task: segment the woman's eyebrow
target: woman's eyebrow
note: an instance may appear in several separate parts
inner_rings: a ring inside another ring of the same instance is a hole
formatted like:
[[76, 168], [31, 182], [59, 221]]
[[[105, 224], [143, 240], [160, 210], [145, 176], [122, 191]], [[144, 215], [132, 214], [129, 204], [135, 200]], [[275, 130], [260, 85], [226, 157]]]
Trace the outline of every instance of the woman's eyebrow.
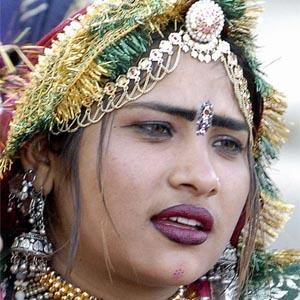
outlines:
[[215, 127], [223, 127], [232, 130], [240, 131], [245, 130], [243, 131], [248, 131], [248, 127], [245, 121], [238, 120], [234, 118], [221, 116], [214, 114], [213, 117], [212, 122], [212, 126]]
[[126, 106], [124, 106], [124, 108], [128, 107], [129, 108], [144, 108], [153, 110], [165, 113], [183, 118], [189, 121], [194, 121], [196, 117], [197, 113], [197, 111], [195, 110], [191, 110], [179, 107], [167, 105], [165, 104], [154, 102], [141, 102], [137, 103], [131, 103]]
[[[141, 102], [137, 103], [131, 103], [123, 108], [141, 108], [148, 109], [165, 113], [185, 119], [192, 122], [196, 119], [197, 115], [197, 111], [192, 109], [188, 109], [180, 107], [168, 105], [156, 102]], [[222, 116], [214, 114], [213, 116], [212, 125], [214, 127], [223, 127], [232, 130], [240, 131], [243, 130], [248, 131], [248, 127], [245, 121], [242, 121], [234, 118]]]

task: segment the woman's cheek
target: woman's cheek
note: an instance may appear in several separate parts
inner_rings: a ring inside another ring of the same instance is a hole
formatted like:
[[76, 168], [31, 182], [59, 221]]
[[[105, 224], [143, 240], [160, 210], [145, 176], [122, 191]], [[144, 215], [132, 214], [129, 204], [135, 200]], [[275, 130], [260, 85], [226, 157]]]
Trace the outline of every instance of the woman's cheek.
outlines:
[[250, 187], [250, 174], [248, 170], [247, 166], [246, 166], [242, 168], [241, 167], [237, 168], [225, 169], [220, 178], [220, 185], [221, 185], [219, 201], [219, 208], [217, 208], [218, 219], [221, 220], [223, 231], [226, 227], [231, 235], [238, 221], [243, 209], [246, 202]]

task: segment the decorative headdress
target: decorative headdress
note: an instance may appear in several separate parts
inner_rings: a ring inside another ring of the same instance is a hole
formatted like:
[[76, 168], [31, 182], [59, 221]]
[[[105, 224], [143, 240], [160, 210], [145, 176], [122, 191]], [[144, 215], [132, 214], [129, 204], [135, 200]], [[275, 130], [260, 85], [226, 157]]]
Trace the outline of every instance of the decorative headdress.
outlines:
[[[6, 74], [1, 83], [3, 98], [1, 120], [7, 126], [1, 128], [2, 150], [0, 158], [0, 177], [4, 176], [10, 168], [18, 151], [24, 142], [40, 131], [47, 131], [56, 134], [75, 131], [79, 128], [100, 121], [105, 114], [119, 108], [149, 91], [162, 79], [176, 68], [181, 52], [189, 52], [197, 60], [205, 62], [221, 60], [233, 84], [235, 93], [252, 135], [253, 123], [253, 116], [251, 99], [243, 73], [235, 54], [231, 51], [229, 41], [242, 49], [248, 64], [255, 75], [256, 92], [263, 98], [263, 110], [260, 125], [254, 130], [253, 147], [255, 166], [261, 189], [261, 200], [263, 205], [261, 225], [256, 240], [256, 249], [261, 250], [266, 246], [265, 242], [273, 239], [287, 220], [291, 207], [282, 200], [279, 192], [268, 176], [267, 170], [272, 160], [277, 158], [278, 152], [286, 137], [287, 130], [282, 121], [282, 115], [286, 107], [285, 98], [266, 82], [259, 68], [260, 64], [255, 55], [255, 45], [252, 31], [261, 8], [251, 0], [202, 0], [198, 1], [174, 0], [123, 0], [97, 1], [67, 21], [63, 29], [53, 32], [38, 44], [40, 45], [28, 54], [29, 59], [36, 64], [31, 72], [27, 72], [24, 65], [18, 66], [18, 76]], [[152, 43], [151, 34], [160, 33], [163, 37], [158, 48], [149, 50]], [[163, 35], [164, 30], [171, 21], [179, 28], [168, 36]], [[132, 67], [133, 62], [150, 50], [149, 55]], [[11, 106], [16, 106], [12, 116]]]

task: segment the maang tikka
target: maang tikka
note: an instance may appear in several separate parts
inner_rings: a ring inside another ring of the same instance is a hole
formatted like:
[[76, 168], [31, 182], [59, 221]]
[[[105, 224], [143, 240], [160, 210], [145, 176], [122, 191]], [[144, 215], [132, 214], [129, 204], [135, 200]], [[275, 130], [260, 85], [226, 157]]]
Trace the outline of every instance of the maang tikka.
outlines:
[[53, 246], [48, 240], [46, 234], [44, 220], [45, 196], [44, 198], [42, 188], [38, 192], [33, 185], [36, 177], [32, 169], [23, 174], [21, 190], [15, 189], [11, 190], [9, 197], [9, 206], [8, 211], [12, 211], [14, 206], [24, 217], [32, 227], [29, 232], [24, 232], [20, 235], [16, 237], [11, 247], [12, 254], [10, 271], [15, 277], [15, 298], [21, 300], [33, 295], [26, 295], [24, 291], [29, 284], [31, 280], [38, 276], [45, 274], [47, 271], [47, 262], [53, 253]]

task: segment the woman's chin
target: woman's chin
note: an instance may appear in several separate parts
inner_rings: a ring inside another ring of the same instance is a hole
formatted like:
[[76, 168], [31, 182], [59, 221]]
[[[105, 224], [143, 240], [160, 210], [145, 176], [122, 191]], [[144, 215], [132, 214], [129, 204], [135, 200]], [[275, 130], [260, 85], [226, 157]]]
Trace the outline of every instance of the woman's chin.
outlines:
[[202, 274], [197, 273], [195, 272], [191, 272], [188, 270], [183, 270], [179, 268], [180, 269], [174, 269], [168, 274], [167, 274], [154, 278], [155, 282], [153, 282], [153, 285], [157, 285], [167, 287], [167, 286], [174, 287], [178, 287], [182, 285], [188, 285], [192, 283], [200, 278]]
[[146, 278], [147, 276], [146, 282], [151, 285], [174, 286], [187, 285], [197, 280], [202, 276], [207, 273], [210, 268], [204, 264], [200, 265], [192, 259], [190, 261], [184, 260], [179, 261], [176, 258], [176, 263], [171, 257], [167, 264], [161, 263], [157, 260], [158, 264], [156, 267], [153, 263], [152, 269], [152, 273], [148, 271], [151, 269], [147, 268]]

